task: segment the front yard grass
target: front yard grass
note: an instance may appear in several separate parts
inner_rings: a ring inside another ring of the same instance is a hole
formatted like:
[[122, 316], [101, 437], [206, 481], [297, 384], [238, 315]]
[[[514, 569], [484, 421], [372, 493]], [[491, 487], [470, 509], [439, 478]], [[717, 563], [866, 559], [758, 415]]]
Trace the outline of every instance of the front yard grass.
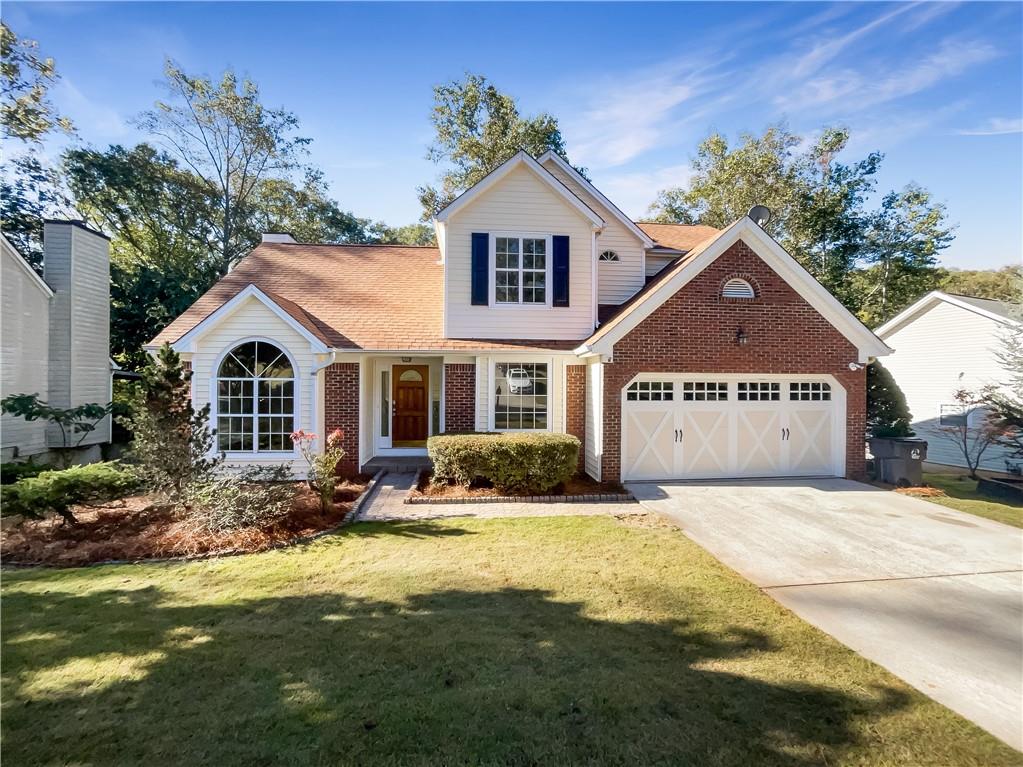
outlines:
[[340, 534], [299, 548], [210, 562], [5, 572], [3, 587], [3, 746], [5, 761], [18, 765], [253, 764], [382, 765], [1019, 765], [1020, 754], [800, 620], [668, 526], [643, 518], [582, 517], [357, 524]]
[[923, 478], [926, 484], [941, 490], [947, 495], [928, 497], [924, 499], [956, 510], [976, 515], [1019, 528], [1023, 528], [1023, 505], [996, 500], [977, 492], [977, 482], [964, 475], [941, 473], [925, 473]]

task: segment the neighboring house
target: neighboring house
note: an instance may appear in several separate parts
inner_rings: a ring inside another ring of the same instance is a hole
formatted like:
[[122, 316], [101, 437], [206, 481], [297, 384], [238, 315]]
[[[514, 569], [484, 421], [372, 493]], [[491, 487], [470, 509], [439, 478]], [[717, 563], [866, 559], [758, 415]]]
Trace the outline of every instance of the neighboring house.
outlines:
[[[928, 462], [965, 467], [965, 462], [959, 449], [940, 432], [940, 426], [954, 425], [962, 420], [961, 408], [953, 396], [958, 389], [978, 390], [988, 385], [1003, 386], [1009, 376], [997, 356], [1004, 332], [1019, 328], [1020, 316], [1008, 302], [935, 292], [930, 293], [878, 328], [875, 333], [895, 350], [884, 362], [904, 394], [913, 417], [913, 427], [918, 436], [928, 441]], [[984, 455], [980, 468], [1003, 472], [1019, 463], [1018, 459], [1008, 460], [1008, 450], [992, 445]], [[971, 426], [983, 418], [983, 410], [972, 413]]]
[[300, 427], [322, 433], [341, 427], [351, 469], [364, 466], [377, 456], [425, 455], [428, 436], [453, 431], [548, 431], [574, 433], [583, 443], [586, 472], [602, 480], [863, 474], [864, 466], [865, 362], [890, 350], [748, 217], [724, 229], [634, 223], [562, 159], [549, 153], [536, 160], [521, 151], [437, 214], [435, 224], [439, 247], [298, 244], [287, 235], [270, 235], [231, 272], [153, 340], [150, 349], [169, 341], [192, 366], [195, 405], [210, 403], [220, 446], [234, 463], [297, 461], [287, 434]]
[[[92, 402], [106, 404], [111, 400], [112, 363], [109, 357], [109, 239], [76, 221], [47, 221], [44, 225], [44, 275], [41, 279], [5, 237], [0, 236], [2, 255], [2, 312], [0, 330], [0, 397], [16, 394], [36, 394], [50, 405], [66, 408]], [[59, 429], [41, 420], [31, 421], [5, 413], [0, 422], [0, 444], [3, 460], [35, 456], [44, 461], [49, 450], [63, 445]], [[80, 461], [99, 457], [99, 445], [110, 441], [111, 425], [109, 416], [81, 441], [84, 449]]]

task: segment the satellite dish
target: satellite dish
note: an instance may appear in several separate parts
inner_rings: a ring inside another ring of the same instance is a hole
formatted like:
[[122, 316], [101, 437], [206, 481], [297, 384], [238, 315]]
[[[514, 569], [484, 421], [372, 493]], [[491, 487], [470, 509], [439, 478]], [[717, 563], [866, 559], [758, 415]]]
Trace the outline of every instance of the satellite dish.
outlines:
[[770, 220], [771, 212], [767, 206], [761, 205], [755, 205], [748, 211], [748, 217], [754, 221], [758, 225], [762, 227]]

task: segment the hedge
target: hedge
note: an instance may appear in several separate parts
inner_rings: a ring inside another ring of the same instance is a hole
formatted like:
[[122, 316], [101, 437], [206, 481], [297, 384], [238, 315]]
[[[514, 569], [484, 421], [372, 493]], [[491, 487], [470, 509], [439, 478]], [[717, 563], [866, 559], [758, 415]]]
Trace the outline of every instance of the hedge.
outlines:
[[501, 491], [533, 494], [544, 493], [571, 478], [577, 472], [580, 443], [576, 437], [564, 434], [499, 433], [442, 435], [428, 439], [428, 452], [434, 467], [434, 480], [468, 486], [479, 480], [487, 481]]
[[26, 462], [10, 462], [0, 464], [0, 484], [5, 485], [11, 484], [23, 478], [35, 476], [44, 471], [51, 470], [53, 467], [42, 464], [36, 464], [30, 460]]
[[76, 466], [62, 470], [44, 471], [33, 477], [27, 477], [2, 487], [0, 502], [3, 515], [21, 515], [40, 519], [45, 513], [56, 513], [72, 524], [76, 522], [70, 507], [77, 504], [115, 499], [130, 493], [138, 485], [134, 475], [126, 471], [116, 461]]

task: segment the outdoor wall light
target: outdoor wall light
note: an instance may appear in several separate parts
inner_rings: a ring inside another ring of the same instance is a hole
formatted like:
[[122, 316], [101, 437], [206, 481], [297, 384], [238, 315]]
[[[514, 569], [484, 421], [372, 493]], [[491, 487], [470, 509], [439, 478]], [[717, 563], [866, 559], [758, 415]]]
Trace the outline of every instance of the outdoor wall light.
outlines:
[[741, 346], [748, 344], [749, 337], [741, 327], [736, 330], [735, 337], [736, 343]]

